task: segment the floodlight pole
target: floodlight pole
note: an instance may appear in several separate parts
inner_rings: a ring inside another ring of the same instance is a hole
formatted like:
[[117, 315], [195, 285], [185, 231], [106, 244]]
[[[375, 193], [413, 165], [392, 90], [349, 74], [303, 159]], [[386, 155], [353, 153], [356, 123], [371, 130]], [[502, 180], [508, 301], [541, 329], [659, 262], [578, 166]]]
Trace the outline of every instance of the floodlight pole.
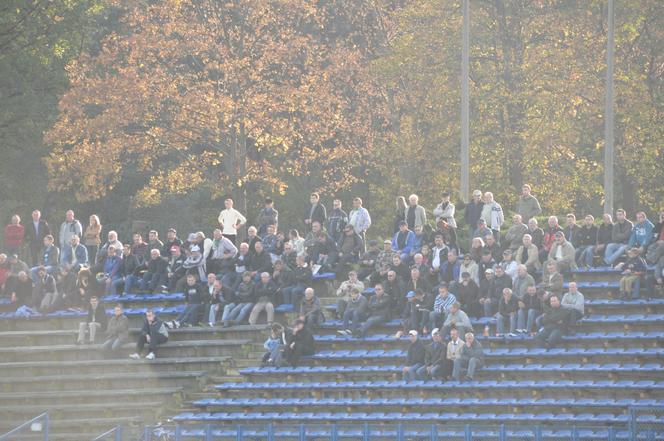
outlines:
[[463, 0], [462, 11], [463, 15], [462, 36], [462, 55], [461, 78], [461, 143], [460, 162], [461, 170], [460, 197], [465, 202], [469, 196], [470, 189], [469, 180], [469, 57], [470, 21], [469, 0]]
[[614, 0], [608, 0], [608, 30], [607, 43], [606, 66], [605, 104], [604, 117], [605, 122], [604, 133], [605, 140], [604, 159], [604, 194], [605, 198], [604, 207], [604, 212], [612, 214], [614, 206], [614, 103]]

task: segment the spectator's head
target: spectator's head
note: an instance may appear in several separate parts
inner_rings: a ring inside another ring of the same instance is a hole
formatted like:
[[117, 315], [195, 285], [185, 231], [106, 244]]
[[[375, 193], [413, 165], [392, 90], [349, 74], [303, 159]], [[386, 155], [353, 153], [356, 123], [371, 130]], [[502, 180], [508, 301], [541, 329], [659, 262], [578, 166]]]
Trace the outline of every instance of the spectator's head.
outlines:
[[289, 230], [288, 235], [290, 240], [298, 239], [300, 237], [299, 234], [298, 230], [294, 229], [290, 229], [292, 230]]
[[438, 328], [434, 328], [432, 331], [431, 336], [432, 334], [432, 338], [436, 343], [440, 343], [442, 340], [442, 336], [439, 329]]
[[503, 296], [503, 298], [507, 301], [509, 301], [511, 299], [512, 295], [512, 290], [509, 288], [504, 288], [502, 292]]
[[369, 240], [368, 243], [369, 249], [375, 252], [378, 250], [379, 242], [375, 240]]
[[313, 221], [311, 225], [312, 229], [312, 232], [315, 234], [319, 234], [321, 231], [321, 226], [320, 222], [316, 221]]
[[419, 254], [423, 256], [424, 259], [424, 256], [428, 256], [430, 253], [430, 245], [426, 244], [423, 244], [421, 250], [421, 251]]
[[411, 271], [411, 279], [414, 280], [418, 280], [420, 277], [420, 272], [418, 268], [412, 268]]
[[416, 253], [413, 257], [414, 264], [420, 266], [418, 265], [422, 265], [424, 258], [424, 256], [420, 253]]
[[257, 236], [257, 230], [255, 226], [249, 226], [247, 230], [247, 232], [248, 236], [252, 238]]
[[512, 260], [512, 251], [509, 249], [507, 249], [503, 251], [503, 261], [506, 262], [511, 262]]
[[312, 204], [316, 204], [319, 202], [320, 198], [319, 194], [314, 192], [310, 194], [310, 203]]
[[466, 266], [470, 265], [472, 261], [470, 254], [469, 255], [468, 253], [463, 256], [463, 264]]
[[357, 279], [358, 275], [356, 271], [352, 270], [348, 273], [349, 280], [354, 283], [358, 280]]
[[513, 217], [513, 224], [516, 225], [520, 225], [523, 223], [522, 220], [522, 216], [519, 214], [515, 214]]
[[496, 265], [494, 269], [495, 276], [497, 277], [501, 277], [505, 274], [504, 267], [503, 267], [500, 265]]
[[270, 198], [266, 198], [264, 201], [264, 205], [266, 208], [270, 208], [273, 207], [274, 203], [272, 199]]
[[[152, 249], [150, 252], [150, 256], [152, 260], [156, 260], [160, 258], [160, 250], [158, 249]], [[192, 250], [192, 255], [195, 251], [196, 252], [197, 247], [192, 247], [191, 252]]]
[[111, 245], [110, 244], [107, 248], [107, 256], [110, 257], [114, 257], [116, 254], [116, 250], [115, 246]]
[[296, 256], [296, 265], [299, 267], [304, 267], [306, 264], [305, 256], [303, 255], [300, 255]]
[[223, 236], [222, 232], [220, 229], [217, 229], [213, 230], [213, 239], [216, 240], [221, 240]]
[[487, 247], [492, 247], [496, 244], [496, 240], [492, 233], [488, 233], [484, 238], [484, 241]]
[[411, 194], [408, 199], [410, 207], [411, 206], [417, 206], [419, 201], [419, 197], [415, 194]]
[[283, 269], [284, 264], [282, 260], [278, 259], [273, 264], [275, 270], [278, 271], [284, 270]]
[[439, 296], [443, 297], [447, 297], [448, 293], [449, 295], [448, 287], [446, 283], [440, 283], [439, 287], [438, 288], [438, 292]]
[[137, 245], [142, 243], [143, 242], [142, 235], [139, 233], [134, 233], [132, 236], [132, 242]]
[[2, 265], [6, 263], [7, 259], [7, 255], [3, 253], [1, 253], [0, 256], [0, 265]]
[[603, 223], [607, 225], [608, 225], [612, 224], [613, 220], [612, 219], [612, 215], [608, 213], [604, 213], [603, 216]]
[[407, 222], [403, 221], [402, 220], [399, 224], [399, 227], [400, 231], [404, 232], [408, 230], [408, 226]]
[[305, 321], [301, 319], [297, 319], [294, 323], [294, 330], [297, 331], [301, 331], [305, 326]]
[[89, 301], [90, 305], [94, 308], [96, 308], [98, 304], [98, 299], [95, 295], [91, 296]]
[[249, 251], [249, 246], [246, 242], [242, 242], [239, 247], [239, 250], [242, 255], [246, 255]]
[[478, 229], [482, 230], [486, 228], [486, 220], [482, 218], [479, 218], [477, 222], [477, 225]]
[[558, 308], [561, 306], [560, 301], [560, 299], [556, 296], [554, 295], [549, 298], [549, 302], [551, 307], [554, 308]]
[[413, 343], [417, 341], [418, 337], [418, 332], [415, 330], [411, 330], [408, 332], [409, 338], [409, 340]]
[[196, 276], [193, 274], [188, 274], [186, 277], [186, 282], [188, 286], [194, 286], [196, 283]]
[[380, 296], [382, 296], [384, 293], [384, 288], [382, 284], [381, 283], [377, 283], [374, 288], [375, 292], [375, 295]]
[[461, 303], [454, 301], [450, 307], [450, 313], [453, 314], [454, 314], [460, 310], [460, 304]]
[[450, 200], [450, 193], [446, 191], [445, 191], [441, 193], [441, 202], [444, 203], [448, 203]]
[[450, 331], [450, 337], [452, 341], [453, 341], [457, 340], [458, 336], [458, 331], [457, 329], [453, 327]]
[[312, 300], [314, 296], [314, 289], [310, 287], [309, 287], [305, 289], [304, 295], [305, 299], [310, 300]]
[[116, 317], [120, 317], [123, 313], [123, 308], [121, 304], [116, 304], [114, 308], [114, 314]]
[[177, 231], [173, 228], [169, 228], [167, 232], [167, 239], [170, 241], [174, 241], [177, 237]]
[[556, 228], [558, 225], [558, 218], [555, 216], [550, 216], [548, 219], [548, 226], [551, 228]]
[[270, 280], [270, 274], [267, 272], [262, 272], [260, 275], [261, 283], [266, 284], [268, 284]]
[[153, 310], [151, 309], [147, 309], [146, 313], [146, 318], [149, 323], [150, 323], [154, 322], [155, 318], [155, 314]]
[[490, 268], [487, 268], [485, 271], [485, 276], [487, 280], [492, 280], [494, 276], [494, 270]]
[[594, 223], [594, 217], [591, 215], [589, 214], [584, 217], [584, 222], [586, 226], [591, 227]]
[[350, 295], [353, 300], [358, 300], [361, 294], [358, 288], [352, 288], [350, 292]]
[[564, 243], [565, 242], [565, 238], [564, 234], [560, 231], [559, 231], [555, 233], [555, 242], [560, 245]]
[[457, 260], [457, 253], [455, 250], [451, 250], [449, 251], [447, 256], [449, 264], [450, 263], [455, 263]]
[[40, 278], [43, 278], [46, 274], [46, 270], [45, 266], [39, 266], [38, 269], [38, 274]]
[[566, 215], [566, 225], [569, 227], [576, 225], [576, 216], [572, 213], [570, 213]]
[[532, 285], [528, 287], [526, 292], [528, 293], [526, 294], [533, 296], [537, 295], [537, 287], [533, 285]]
[[112, 230], [108, 232], [107, 237], [108, 242], [111, 243], [117, 241], [118, 238], [117, 233], [117, 232], [113, 230]]
[[[123, 256], [127, 257], [128, 256], [131, 254], [131, 245], [129, 244], [123, 244]], [[173, 251], [172, 249], [171, 251]]]
[[526, 184], [523, 184], [522, 189], [522, 194], [523, 196], [527, 196], [531, 194], [531, 189], [530, 185]]
[[517, 271], [519, 277], [524, 277], [528, 274], [526, 265], [520, 264], [522, 265], [518, 265], [517, 270]]
[[43, 242], [45, 246], [49, 246], [53, 244], [54, 240], [53, 236], [49, 234], [44, 237]]
[[570, 293], [576, 293], [578, 290], [576, 282], [570, 282], [568, 286], [570, 288], [568, 288]]
[[220, 292], [223, 287], [223, 283], [221, 279], [216, 279], [214, 282], [213, 287], [213, 291], [216, 292]]
[[362, 199], [358, 197], [355, 197], [353, 200], [353, 207], [356, 209], [360, 209], [358, 208], [362, 207], [363, 203]]
[[395, 266], [399, 266], [401, 263], [401, 259], [399, 255], [397, 254], [395, 254], [392, 258], [392, 264]]
[[645, 212], [641, 211], [636, 213], [636, 220], [638, 224], [645, 222], [646, 218], [646, 216]]
[[472, 195], [474, 203], [478, 203], [481, 201], [482, 197], [482, 192], [479, 190], [474, 190]]
[[533, 231], [537, 229], [538, 227], [538, 222], [536, 218], [532, 218], [528, 220], [528, 226], [531, 231]]
[[150, 232], [149, 230], [148, 237], [150, 242], [155, 242], [159, 239], [158, 234], [159, 233], [155, 230], [151, 230]]
[[72, 210], [67, 210], [65, 216], [65, 218], [67, 222], [71, 222], [74, 220], [75, 216], [74, 211]]
[[272, 224], [268, 224], [266, 230], [268, 235], [274, 235], [276, 231], [276, 226]]
[[21, 219], [19, 215], [15, 214], [11, 217], [11, 223], [12, 225], [16, 225], [20, 224]]
[[255, 250], [255, 251], [257, 254], [261, 254], [262, 253], [264, 249], [263, 244], [261, 241], [257, 241], [254, 246]]
[[490, 263], [493, 258], [492, 254], [490, 250], [483, 250], [482, 253], [481, 258], [481, 262], [485, 264], [486, 264]]
[[80, 241], [80, 239], [78, 235], [74, 234], [70, 239], [70, 243], [72, 247], [75, 247], [79, 245]]
[[523, 239], [522, 237], [522, 242], [524, 246], [525, 247], [529, 247], [532, 243], [532, 236], [529, 234], [524, 234]]
[[490, 204], [494, 202], [494, 196], [492, 192], [485, 192], [484, 195], [484, 203], [486, 204]]
[[242, 274], [242, 281], [245, 283], [250, 283], [251, 281], [252, 276], [250, 272], [248, 271], [244, 271]]
[[396, 206], [397, 210], [403, 211], [406, 207], [407, 208], [406, 198], [402, 196], [398, 196], [396, 199]]
[[41, 216], [41, 212], [38, 210], [33, 210], [32, 214], [32, 218], [34, 222], [38, 222], [40, 220]]
[[215, 282], [217, 279], [216, 275], [213, 273], [209, 273], [207, 276], [207, 282], [208, 286], [213, 286]]
[[280, 336], [283, 332], [283, 327], [281, 324], [277, 323], [273, 323], [271, 326], [271, 332], [273, 337], [275, 337]]
[[635, 247], [628, 250], [628, 257], [633, 258], [637, 257], [640, 253], [640, 249], [636, 247]]
[[435, 245], [438, 248], [442, 248], [444, 245], [444, 239], [442, 234], [436, 234], [434, 239]]
[[284, 254], [288, 254], [292, 252], [293, 250], [293, 246], [291, 242], [285, 242], [283, 246], [283, 248]]
[[548, 261], [546, 265], [547, 271], [550, 274], [557, 272], [557, 267], [555, 261]]
[[626, 213], [624, 209], [620, 209], [616, 210], [616, 218], [618, 222], [623, 222], [626, 218]]
[[395, 271], [391, 270], [387, 272], [387, 277], [388, 281], [392, 282], [395, 281], [397, 276]]
[[474, 334], [471, 332], [469, 332], [465, 334], [465, 341], [467, 346], [471, 346], [473, 344], [474, 340]]
[[224, 200], [224, 205], [226, 209], [231, 209], [233, 206], [233, 200], [230, 198], [228, 198]]
[[416, 235], [421, 235], [423, 231], [423, 227], [421, 225], [418, 225], [414, 226], [413, 230]]

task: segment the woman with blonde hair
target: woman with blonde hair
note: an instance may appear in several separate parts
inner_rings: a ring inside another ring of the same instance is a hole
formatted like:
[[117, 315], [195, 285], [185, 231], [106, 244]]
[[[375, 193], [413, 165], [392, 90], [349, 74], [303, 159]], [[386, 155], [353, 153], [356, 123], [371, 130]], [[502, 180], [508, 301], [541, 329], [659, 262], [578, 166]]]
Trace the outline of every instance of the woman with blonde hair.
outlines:
[[394, 220], [393, 227], [393, 234], [396, 234], [399, 230], [399, 226], [400, 222], [405, 221], [408, 207], [405, 196], [398, 196], [396, 199], [396, 207]]
[[102, 229], [98, 215], [92, 214], [89, 219], [89, 223], [84, 233], [83, 242], [88, 251], [88, 259], [91, 266], [95, 264], [97, 255], [101, 241], [100, 237]]

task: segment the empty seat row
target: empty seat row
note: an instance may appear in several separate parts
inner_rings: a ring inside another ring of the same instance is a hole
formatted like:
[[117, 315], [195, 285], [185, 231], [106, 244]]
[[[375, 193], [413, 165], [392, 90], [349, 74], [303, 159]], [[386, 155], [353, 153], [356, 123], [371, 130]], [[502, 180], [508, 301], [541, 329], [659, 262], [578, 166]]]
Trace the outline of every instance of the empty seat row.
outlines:
[[114, 295], [108, 295], [101, 298], [102, 302], [119, 302], [123, 303], [130, 302], [149, 302], [172, 301], [184, 301], [186, 296], [182, 293], [159, 293], [155, 294], [136, 294]]
[[486, 380], [488, 381], [459, 382], [423, 381], [355, 381], [299, 382], [295, 383], [281, 382], [232, 382], [216, 385], [214, 389], [221, 390], [283, 390], [326, 389], [330, 390], [349, 389], [432, 389], [436, 390], [453, 389], [553, 389], [639, 389], [664, 390], [664, 382], [658, 382], [650, 380], [634, 381], [627, 380], [623, 381], [598, 381], [584, 380], [580, 381], [566, 380], [531, 381], [509, 381], [504, 380], [498, 381]]

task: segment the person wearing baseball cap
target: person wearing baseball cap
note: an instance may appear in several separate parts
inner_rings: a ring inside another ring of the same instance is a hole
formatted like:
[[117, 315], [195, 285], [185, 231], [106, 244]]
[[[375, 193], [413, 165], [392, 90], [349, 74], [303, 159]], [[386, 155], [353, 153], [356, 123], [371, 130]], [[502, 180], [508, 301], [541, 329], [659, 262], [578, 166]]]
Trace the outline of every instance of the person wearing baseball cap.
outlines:
[[424, 365], [425, 359], [425, 348], [423, 343], [418, 337], [418, 332], [415, 330], [409, 330], [408, 335], [410, 342], [406, 358], [406, 362], [402, 372], [402, 377], [403, 381], [413, 381], [417, 379], [417, 371]]
[[173, 255], [173, 247], [176, 246], [181, 249], [182, 244], [182, 240], [177, 237], [177, 233], [176, 229], [171, 227], [167, 231], [166, 240], [163, 247], [162, 256], [169, 257]]
[[424, 365], [417, 370], [417, 379], [422, 380], [438, 380], [442, 378], [443, 367], [446, 355], [446, 348], [442, 338], [442, 335], [437, 327], [431, 331], [432, 342], [425, 347], [425, 360]]

